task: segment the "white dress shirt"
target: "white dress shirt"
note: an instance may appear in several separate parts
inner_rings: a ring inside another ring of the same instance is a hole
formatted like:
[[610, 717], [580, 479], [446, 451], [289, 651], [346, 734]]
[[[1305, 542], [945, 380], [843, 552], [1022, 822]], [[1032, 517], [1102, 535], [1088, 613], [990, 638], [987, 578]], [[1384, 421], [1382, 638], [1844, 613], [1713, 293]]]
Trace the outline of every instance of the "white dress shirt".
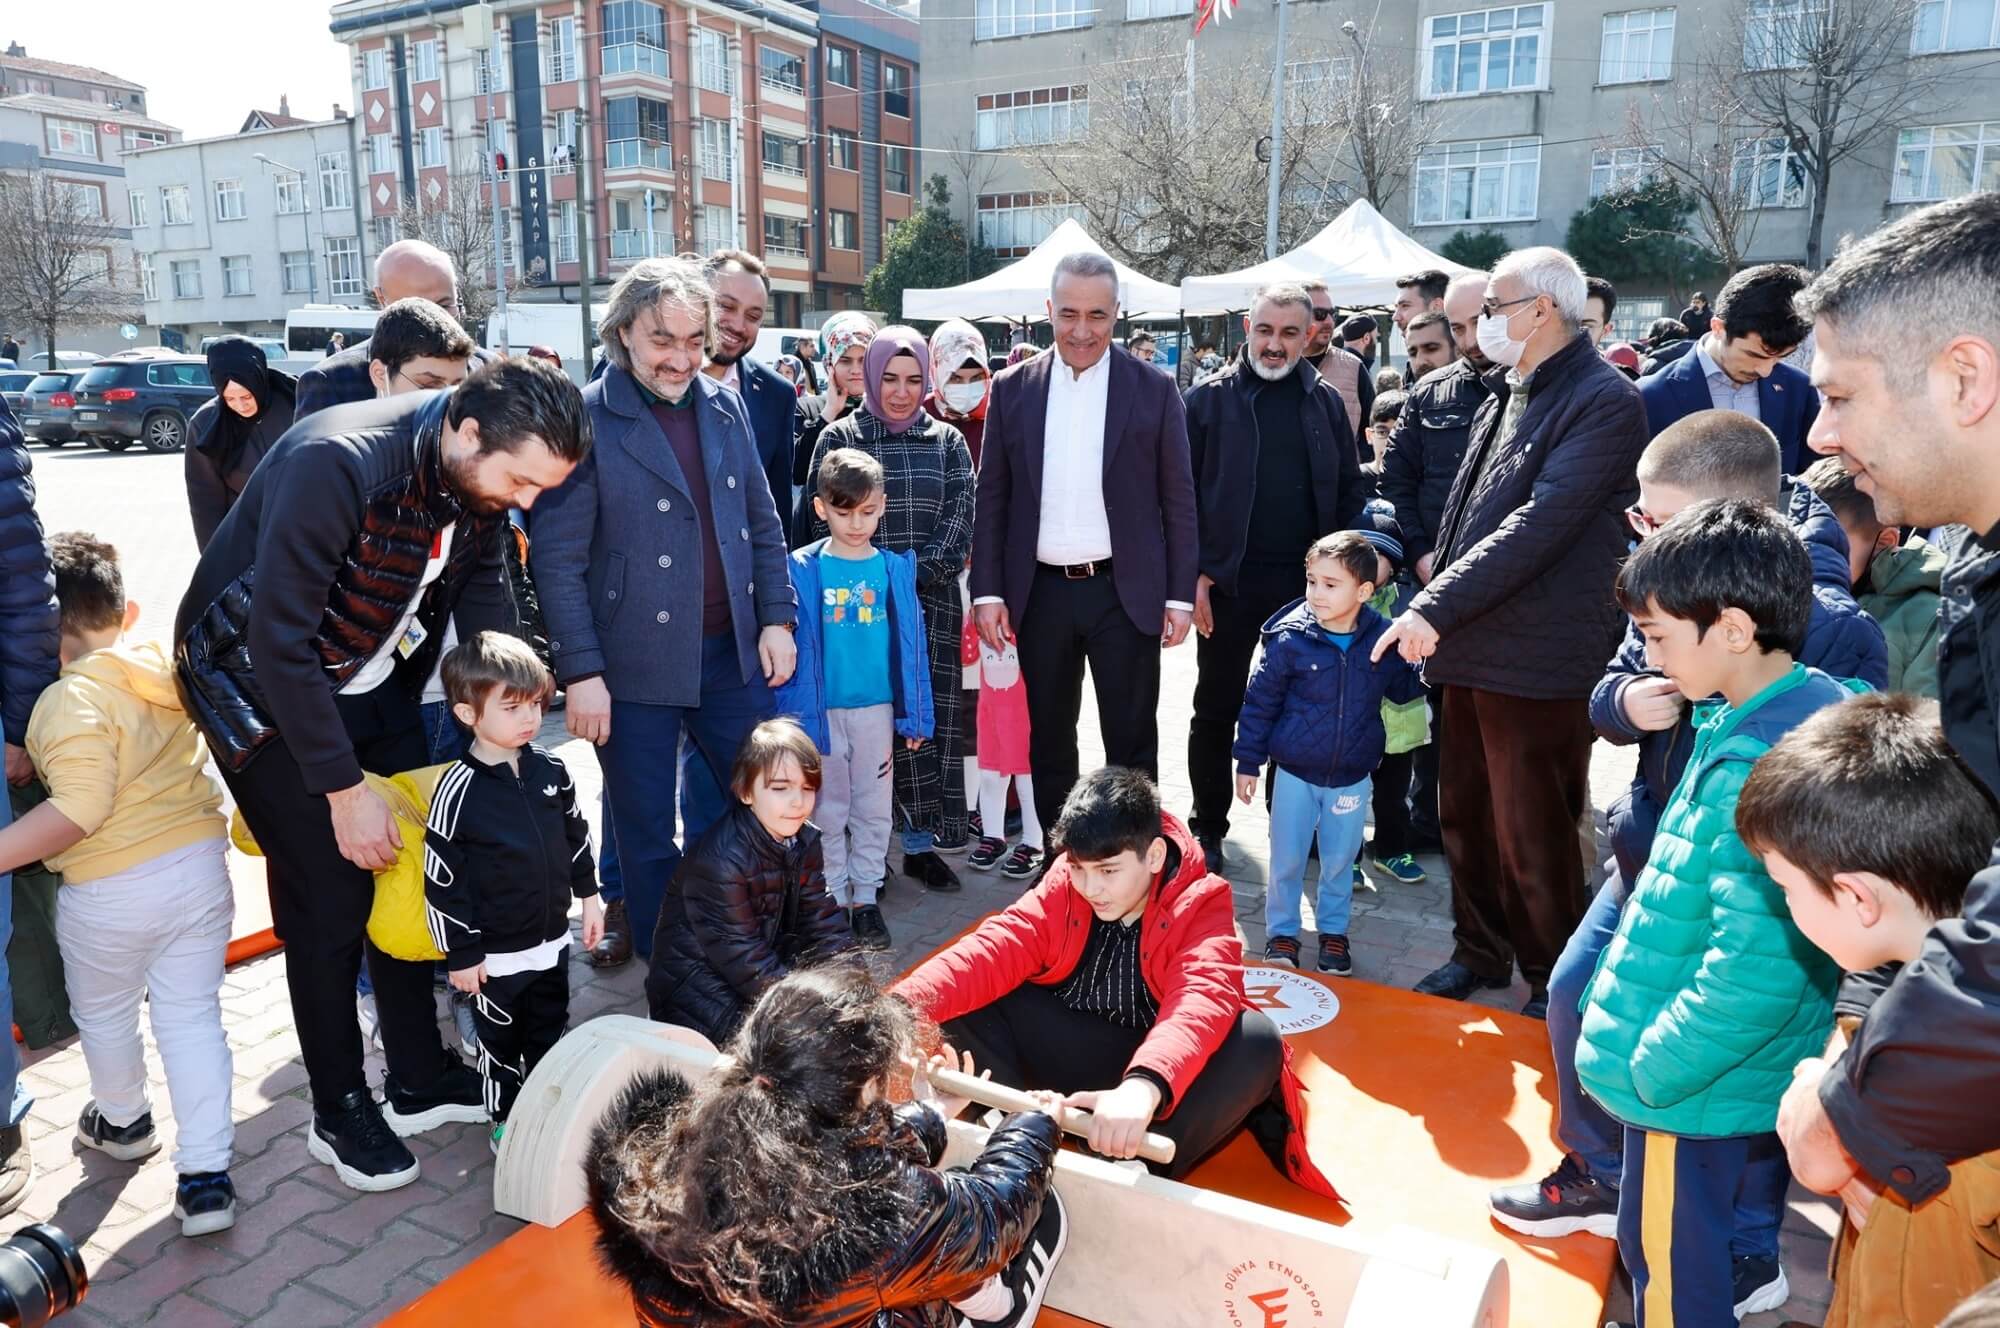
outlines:
[[1112, 558], [1113, 550], [1103, 491], [1104, 440], [1111, 355], [1108, 350], [1094, 365], [1078, 374], [1059, 358], [1051, 368], [1044, 442], [1043, 476], [1036, 557], [1039, 562], [1058, 565], [1082, 564]]
[[1713, 408], [1738, 412], [1761, 421], [1759, 390], [1760, 380], [1755, 378], [1746, 384], [1738, 383], [1725, 372], [1711, 355], [1709, 348], [1715, 335], [1711, 332], [1697, 341], [1694, 352], [1704, 375]]

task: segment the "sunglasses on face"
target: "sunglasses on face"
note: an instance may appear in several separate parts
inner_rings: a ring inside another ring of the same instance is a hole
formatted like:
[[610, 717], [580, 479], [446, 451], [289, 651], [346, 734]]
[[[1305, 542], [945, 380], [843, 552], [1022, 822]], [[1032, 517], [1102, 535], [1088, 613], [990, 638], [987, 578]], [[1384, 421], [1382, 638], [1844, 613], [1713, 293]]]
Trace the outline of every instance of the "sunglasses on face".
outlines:
[[1489, 299], [1482, 303], [1481, 310], [1485, 316], [1490, 317], [1500, 310], [1527, 303], [1539, 298], [1537, 294], [1508, 301], [1497, 301]]
[[1328, 321], [1334, 316], [1335, 310], [1330, 307], [1324, 307], [1314, 306], [1312, 312], [1315, 321]]

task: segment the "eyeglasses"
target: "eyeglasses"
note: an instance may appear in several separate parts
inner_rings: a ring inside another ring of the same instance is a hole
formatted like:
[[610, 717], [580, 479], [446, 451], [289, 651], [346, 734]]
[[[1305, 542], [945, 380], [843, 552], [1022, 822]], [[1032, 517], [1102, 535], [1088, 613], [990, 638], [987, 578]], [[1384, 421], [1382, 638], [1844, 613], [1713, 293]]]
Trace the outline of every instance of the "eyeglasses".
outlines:
[[1314, 306], [1312, 312], [1315, 321], [1326, 321], [1331, 319], [1336, 311], [1331, 307], [1324, 307]]
[[1671, 514], [1665, 518], [1656, 517], [1637, 504], [1633, 504], [1625, 509], [1624, 514], [1633, 532], [1643, 539], [1658, 531], [1665, 522], [1671, 519]]
[[1488, 299], [1482, 303], [1481, 310], [1484, 315], [1490, 317], [1499, 310], [1526, 303], [1538, 299], [1539, 295], [1533, 294], [1513, 300], [1501, 302]]

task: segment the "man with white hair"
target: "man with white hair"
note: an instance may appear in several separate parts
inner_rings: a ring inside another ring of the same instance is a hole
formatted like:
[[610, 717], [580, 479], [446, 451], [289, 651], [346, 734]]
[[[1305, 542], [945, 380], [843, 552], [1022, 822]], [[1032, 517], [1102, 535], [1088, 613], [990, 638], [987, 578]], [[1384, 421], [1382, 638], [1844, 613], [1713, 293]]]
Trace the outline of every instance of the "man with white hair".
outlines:
[[1212, 871], [1220, 872], [1232, 791], [1231, 747], [1252, 660], [1267, 618], [1300, 595], [1302, 555], [1321, 535], [1355, 526], [1367, 496], [1343, 400], [1302, 357], [1312, 326], [1312, 297], [1298, 284], [1274, 284], [1257, 291], [1245, 320], [1247, 342], [1234, 367], [1192, 388], [1185, 398], [1200, 550], [1194, 612], [1199, 666], [1187, 747], [1194, 830]]
[[1637, 387], [1602, 359], [1579, 328], [1586, 301], [1585, 275], [1567, 253], [1537, 246], [1502, 259], [1488, 281], [1477, 334], [1480, 351], [1497, 366], [1485, 379], [1494, 395], [1481, 405], [1436, 540], [1431, 579], [1377, 645], [1426, 662], [1425, 679], [1439, 689], [1444, 746], [1440, 795], [1442, 833], [1453, 886], [1455, 955], [1416, 986], [1417, 991], [1463, 999], [1481, 987], [1506, 987], [1517, 959], [1532, 994], [1523, 1012], [1539, 1017], [1546, 1009], [1548, 976], [1587, 903], [1575, 828], [1587, 804], [1591, 728], [1586, 701], [1623, 629], [1611, 588], [1627, 543], [1624, 509], [1636, 495], [1636, 464], [1649, 436]]
[[[385, 247], [376, 258], [374, 294], [378, 308], [385, 309], [400, 300], [413, 297], [427, 299], [456, 320], [459, 316], [456, 270], [449, 255], [423, 240], [405, 239]], [[297, 379], [295, 420], [334, 405], [374, 399], [377, 393], [369, 372], [370, 357], [367, 339], [321, 360]], [[476, 370], [492, 357], [475, 348], [470, 368]]]

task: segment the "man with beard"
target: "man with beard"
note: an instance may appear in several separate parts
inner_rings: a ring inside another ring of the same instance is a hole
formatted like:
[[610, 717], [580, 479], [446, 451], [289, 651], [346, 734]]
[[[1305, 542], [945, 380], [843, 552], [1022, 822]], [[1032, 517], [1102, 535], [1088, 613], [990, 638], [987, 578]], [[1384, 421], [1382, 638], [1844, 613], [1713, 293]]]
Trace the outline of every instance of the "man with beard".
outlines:
[[793, 387], [771, 368], [749, 357], [767, 315], [769, 298], [764, 265], [758, 257], [738, 249], [721, 249], [710, 255], [703, 267], [715, 297], [716, 334], [703, 367], [707, 376], [738, 392], [749, 416], [762, 469], [781, 520], [793, 510], [791, 481], [794, 447], [799, 424], [799, 398]]
[[1358, 355], [1333, 344], [1336, 310], [1331, 304], [1329, 291], [1322, 281], [1310, 280], [1302, 284], [1312, 303], [1312, 320], [1303, 357], [1341, 398], [1347, 409], [1350, 432], [1356, 438], [1357, 464], [1359, 460], [1359, 441], [1365, 420], [1370, 418], [1375, 392], [1372, 376]]
[[[510, 360], [487, 366], [455, 390], [419, 392], [328, 409], [293, 427], [266, 456], [204, 551], [176, 617], [177, 678], [188, 712], [202, 731], [250, 829], [269, 858], [273, 922], [287, 949], [287, 981], [315, 1107], [307, 1149], [353, 1189], [387, 1191], [417, 1179], [419, 1164], [399, 1138], [449, 1122], [486, 1120], [480, 1077], [442, 1048], [434, 1016], [431, 963], [394, 959], [364, 937], [377, 871], [394, 863], [402, 843], [389, 808], [363, 781], [363, 770], [386, 776], [428, 763], [418, 698], [454, 610], [466, 629], [517, 630], [501, 546], [509, 508], [528, 509], [589, 453], [590, 433], [580, 393], [561, 371], [538, 361]], [[385, 1114], [365, 1083], [354, 989], [365, 945], [387, 1062]]]
[[1220, 871], [1233, 789], [1231, 747], [1253, 656], [1266, 620], [1301, 594], [1303, 554], [1321, 535], [1355, 526], [1367, 495], [1342, 399], [1302, 357], [1312, 323], [1312, 299], [1301, 285], [1277, 284], [1259, 290], [1245, 319], [1247, 343], [1233, 370], [1195, 387], [1186, 396], [1190, 455], [1194, 478], [1199, 553], [1195, 603], [1198, 673], [1187, 747], [1194, 830], [1212, 871]]

